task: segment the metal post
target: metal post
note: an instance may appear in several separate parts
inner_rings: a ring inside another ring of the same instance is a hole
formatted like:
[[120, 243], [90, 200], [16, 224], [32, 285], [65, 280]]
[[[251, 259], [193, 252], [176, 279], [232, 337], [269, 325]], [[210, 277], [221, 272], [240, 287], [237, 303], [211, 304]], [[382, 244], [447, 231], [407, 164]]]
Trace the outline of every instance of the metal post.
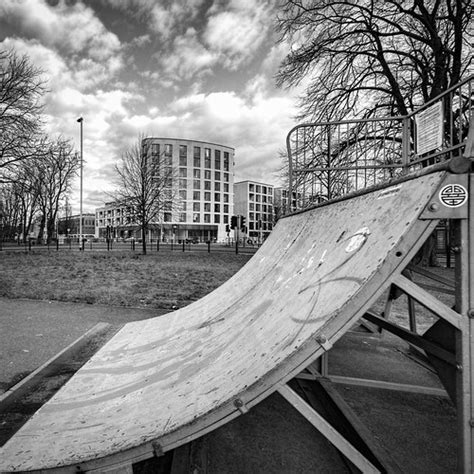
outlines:
[[[458, 471], [467, 473], [474, 471], [474, 333], [474, 283], [473, 279], [474, 271], [474, 204], [472, 200], [472, 194], [474, 190], [474, 173], [471, 172], [468, 177], [468, 219], [454, 220], [454, 241], [456, 253], [455, 260], [456, 291], [455, 298], [456, 311], [461, 315], [461, 330], [456, 332], [456, 360], [458, 367], [456, 373], [456, 397], [458, 428], [458, 444], [459, 448], [458, 461]], [[469, 132], [465, 147], [464, 156], [474, 161], [474, 120], [471, 120]]]
[[410, 146], [410, 116], [404, 116], [402, 123], [402, 157], [403, 173], [407, 173], [409, 170]]
[[76, 120], [80, 125], [80, 206], [79, 229], [79, 241], [80, 249], [83, 250], [82, 235], [83, 227], [82, 229], [83, 197], [83, 117], [81, 117]]

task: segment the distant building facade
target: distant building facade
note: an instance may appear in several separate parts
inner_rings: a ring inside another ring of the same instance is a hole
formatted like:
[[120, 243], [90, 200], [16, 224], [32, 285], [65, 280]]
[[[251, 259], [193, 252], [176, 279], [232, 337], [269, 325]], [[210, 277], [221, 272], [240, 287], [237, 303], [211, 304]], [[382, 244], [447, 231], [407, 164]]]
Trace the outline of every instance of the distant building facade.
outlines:
[[[149, 238], [154, 240], [171, 241], [191, 240], [196, 241], [224, 241], [227, 237], [226, 228], [234, 211], [234, 198], [233, 194], [234, 178], [234, 148], [213, 143], [193, 140], [166, 138], [146, 138], [146, 147], [153, 155], [164, 156], [168, 163], [177, 171], [177, 175], [171, 184], [177, 201], [167, 210], [163, 210], [156, 222], [150, 225]], [[109, 231], [116, 238], [140, 237], [139, 230], [127, 204], [109, 203], [96, 210], [97, 230], [99, 237], [105, 237]]]
[[275, 215], [277, 220], [284, 215], [295, 211], [299, 208], [299, 203], [301, 199], [301, 195], [294, 192], [290, 203], [288, 198], [289, 192], [287, 188], [277, 187], [274, 191]]
[[261, 242], [266, 239], [273, 228], [274, 224], [274, 188], [272, 185], [248, 180], [235, 183], [234, 190], [235, 214], [244, 216], [246, 224], [247, 238], [256, 242]]
[[[66, 216], [58, 219], [58, 234], [63, 237], [79, 238], [80, 224], [80, 215], [78, 214], [76, 215]], [[82, 213], [82, 233], [83, 237], [88, 238], [95, 237], [96, 225], [96, 218], [95, 214], [91, 213]]]

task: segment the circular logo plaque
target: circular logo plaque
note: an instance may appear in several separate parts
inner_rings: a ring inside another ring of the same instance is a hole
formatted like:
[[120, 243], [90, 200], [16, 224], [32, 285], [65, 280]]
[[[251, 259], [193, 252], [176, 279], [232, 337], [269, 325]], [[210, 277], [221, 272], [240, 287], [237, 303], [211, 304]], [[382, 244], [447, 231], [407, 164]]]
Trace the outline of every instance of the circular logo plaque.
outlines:
[[468, 193], [465, 187], [459, 184], [449, 184], [444, 186], [441, 190], [439, 194], [439, 198], [442, 203], [446, 206], [451, 208], [460, 207], [466, 202], [468, 197]]

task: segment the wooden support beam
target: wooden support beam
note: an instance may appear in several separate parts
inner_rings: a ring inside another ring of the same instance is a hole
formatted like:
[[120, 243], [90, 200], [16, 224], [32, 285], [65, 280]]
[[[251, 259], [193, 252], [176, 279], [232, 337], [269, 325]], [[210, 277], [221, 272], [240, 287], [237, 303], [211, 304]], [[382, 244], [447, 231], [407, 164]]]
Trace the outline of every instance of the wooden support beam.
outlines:
[[278, 389], [279, 393], [299, 412], [327, 439], [343, 454], [359, 469], [364, 473], [379, 473], [380, 471], [370, 462], [343, 437], [320, 415], [307, 403], [286, 384]]
[[394, 278], [393, 283], [404, 292], [437, 316], [445, 320], [458, 329], [461, 327], [460, 315], [413, 282], [401, 275]]
[[423, 337], [397, 325], [385, 320], [386, 319], [380, 317], [369, 311], [364, 314], [363, 317], [385, 329], [412, 344], [422, 349], [427, 350], [441, 359], [456, 367], [457, 363], [456, 358], [454, 354], [444, 349], [440, 346], [423, 338]]
[[338, 384], [342, 384], [372, 388], [407, 392], [444, 397], [448, 397], [447, 391], [442, 388], [415, 385], [395, 383], [376, 380], [357, 378], [351, 377], [330, 375], [329, 378], [330, 381]]

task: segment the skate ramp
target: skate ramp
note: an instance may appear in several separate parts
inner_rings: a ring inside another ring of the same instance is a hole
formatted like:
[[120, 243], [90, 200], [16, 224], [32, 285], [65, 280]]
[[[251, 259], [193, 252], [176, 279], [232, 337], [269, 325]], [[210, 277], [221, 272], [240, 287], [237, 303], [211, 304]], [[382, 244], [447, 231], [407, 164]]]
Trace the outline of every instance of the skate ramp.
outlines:
[[356, 196], [289, 216], [280, 220], [264, 245], [240, 271], [216, 290], [195, 303], [162, 317], [127, 324], [49, 401], [0, 449], [0, 471], [20, 471], [58, 468], [64, 471], [111, 470], [167, 451], [199, 437], [236, 417], [276, 390], [318, 357], [349, 329], [411, 259], [437, 222], [417, 219], [443, 178], [445, 172], [436, 172], [404, 181], [392, 186]]

